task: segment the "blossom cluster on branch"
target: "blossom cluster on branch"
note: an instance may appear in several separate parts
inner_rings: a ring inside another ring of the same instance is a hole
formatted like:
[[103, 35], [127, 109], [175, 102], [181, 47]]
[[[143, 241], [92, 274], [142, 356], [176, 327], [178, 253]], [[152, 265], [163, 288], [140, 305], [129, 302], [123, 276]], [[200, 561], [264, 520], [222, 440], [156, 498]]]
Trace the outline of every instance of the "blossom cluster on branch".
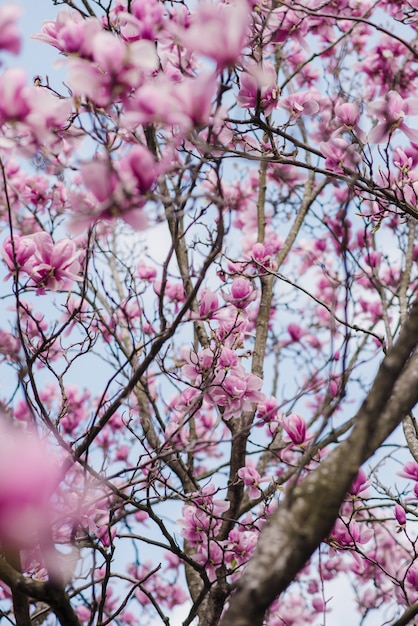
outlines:
[[418, 4], [416, 0], [221, 0], [173, 3], [162, 0], [61, 0], [55, 15], [32, 38], [49, 46], [63, 82], [41, 67], [32, 84], [24, 68], [8, 65], [21, 50], [20, 9], [12, 3], [0, 6], [0, 272], [3, 279], [0, 304], [0, 616], [15, 626], [60, 622], [61, 626], [167, 624], [181, 607], [184, 626], [316, 626], [338, 622], [338, 603], [332, 598], [337, 584], [352, 585], [353, 623], [413, 624], [418, 612], [417, 506], [418, 502], [418, 430], [413, 409], [417, 402], [418, 176]]

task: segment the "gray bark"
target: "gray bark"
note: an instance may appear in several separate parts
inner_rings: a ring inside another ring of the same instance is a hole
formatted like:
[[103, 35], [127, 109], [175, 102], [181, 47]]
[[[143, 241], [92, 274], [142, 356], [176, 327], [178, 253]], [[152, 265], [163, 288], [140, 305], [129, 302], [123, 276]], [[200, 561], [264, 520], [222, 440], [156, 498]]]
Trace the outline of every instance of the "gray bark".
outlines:
[[336, 519], [342, 502], [359, 468], [381, 445], [384, 441], [411, 411], [418, 400], [418, 303], [415, 302], [396, 342], [383, 360], [370, 391], [356, 415], [354, 427], [349, 436], [331, 451], [327, 458], [300, 483], [294, 487], [272, 515], [262, 532], [254, 554], [237, 585], [229, 606], [221, 622], [221, 626], [261, 626], [268, 607], [289, 585], [331, 529]]

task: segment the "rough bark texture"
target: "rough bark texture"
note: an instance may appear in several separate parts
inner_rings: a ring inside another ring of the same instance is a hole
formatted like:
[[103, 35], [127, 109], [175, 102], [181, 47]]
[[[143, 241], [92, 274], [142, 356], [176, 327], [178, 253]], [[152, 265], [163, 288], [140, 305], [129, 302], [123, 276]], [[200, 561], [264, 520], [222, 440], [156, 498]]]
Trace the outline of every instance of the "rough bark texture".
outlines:
[[[76, 614], [64, 589], [50, 582], [42, 582], [27, 577], [20, 573], [6, 561], [4, 557], [0, 555], [0, 577], [11, 589], [14, 596], [24, 595], [27, 598], [32, 598], [45, 603], [50, 606], [62, 626], [82, 626]], [[23, 626], [24, 622], [20, 622]]]
[[321, 464], [293, 489], [271, 517], [262, 532], [254, 554], [230, 601], [230, 605], [221, 622], [221, 626], [260, 626], [270, 604], [285, 590], [331, 529], [345, 495], [360, 466], [372, 455], [412, 409], [418, 400], [418, 352], [416, 348], [418, 341], [418, 305], [416, 301], [403, 327], [398, 339], [383, 361], [371, 389], [356, 416], [355, 425], [348, 438], [337, 446]]

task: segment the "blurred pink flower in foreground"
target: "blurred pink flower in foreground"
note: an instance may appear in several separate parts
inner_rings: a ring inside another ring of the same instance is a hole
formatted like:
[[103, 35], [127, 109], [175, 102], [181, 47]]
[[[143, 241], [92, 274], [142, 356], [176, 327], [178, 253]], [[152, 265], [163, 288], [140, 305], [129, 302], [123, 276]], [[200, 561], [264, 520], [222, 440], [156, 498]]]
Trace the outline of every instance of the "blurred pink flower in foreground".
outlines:
[[247, 30], [248, 30], [250, 13], [249, 6], [245, 0], [237, 0], [231, 4], [221, 3], [212, 4], [208, 2], [201, 2], [193, 16], [191, 25], [186, 29], [176, 29], [179, 38], [186, 47], [190, 47], [193, 51], [209, 57], [216, 61], [220, 68], [235, 64], [240, 55], [248, 37]]
[[51, 508], [50, 500], [58, 481], [58, 464], [54, 463], [50, 453], [42, 442], [37, 439], [34, 433], [25, 431], [13, 426], [0, 417], [0, 545], [12, 545], [18, 547], [30, 547], [50, 528], [51, 520]]
[[0, 49], [6, 50], [13, 54], [17, 54], [20, 52], [21, 42], [18, 29], [16, 23], [21, 14], [21, 8], [13, 3], [14, 4], [7, 4], [0, 8]]

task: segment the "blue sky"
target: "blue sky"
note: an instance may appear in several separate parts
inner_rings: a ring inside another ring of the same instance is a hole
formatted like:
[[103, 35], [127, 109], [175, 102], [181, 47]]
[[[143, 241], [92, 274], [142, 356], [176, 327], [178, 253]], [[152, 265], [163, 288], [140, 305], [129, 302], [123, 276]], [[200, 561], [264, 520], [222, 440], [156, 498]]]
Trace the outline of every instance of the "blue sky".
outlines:
[[[46, 20], [54, 19], [61, 7], [54, 6], [52, 0], [21, 0], [15, 3], [22, 8], [22, 14], [19, 24], [20, 30], [22, 34], [22, 53], [13, 62], [14, 65], [18, 65], [23, 67], [27, 70], [29, 79], [38, 74], [44, 74], [50, 71], [53, 60], [50, 47], [43, 43], [30, 39], [30, 36], [40, 31], [43, 23]], [[11, 61], [10, 56], [7, 60], [7, 65]]]

